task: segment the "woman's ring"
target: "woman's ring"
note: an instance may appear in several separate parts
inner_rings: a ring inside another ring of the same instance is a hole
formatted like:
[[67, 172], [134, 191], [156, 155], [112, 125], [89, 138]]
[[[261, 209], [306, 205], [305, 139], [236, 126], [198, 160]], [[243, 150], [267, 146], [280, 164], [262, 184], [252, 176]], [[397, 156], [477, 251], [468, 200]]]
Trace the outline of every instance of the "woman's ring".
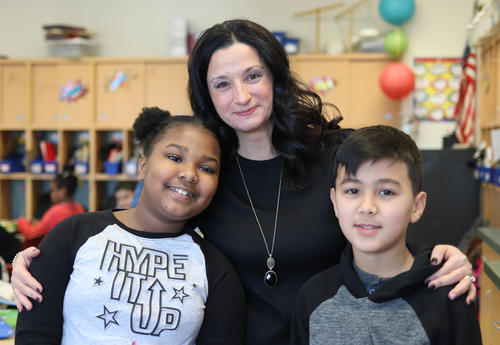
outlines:
[[476, 281], [475, 277], [474, 277], [470, 275], [467, 275], [464, 277], [470, 279], [472, 283], [475, 283]]

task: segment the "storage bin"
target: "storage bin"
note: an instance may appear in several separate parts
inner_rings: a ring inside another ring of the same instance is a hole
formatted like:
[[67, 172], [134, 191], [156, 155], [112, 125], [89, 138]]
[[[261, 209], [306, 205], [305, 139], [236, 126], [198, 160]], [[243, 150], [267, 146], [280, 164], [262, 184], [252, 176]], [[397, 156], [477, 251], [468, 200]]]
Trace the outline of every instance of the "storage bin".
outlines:
[[473, 175], [475, 180], [479, 181], [481, 180], [480, 177], [480, 166], [475, 166], [474, 170], [473, 171]]
[[44, 166], [44, 173], [49, 174], [57, 174], [58, 168], [58, 166], [57, 161], [44, 161], [43, 168]]
[[498, 186], [500, 186], [500, 167], [495, 167], [494, 170], [494, 184]]
[[287, 53], [291, 55], [296, 54], [298, 54], [299, 50], [299, 44], [300, 40], [297, 38], [290, 38], [288, 37], [283, 40], [282, 45], [283, 45], [286, 52]]
[[33, 174], [42, 174], [44, 170], [43, 161], [42, 159], [35, 159], [30, 162], [30, 172]]
[[5, 159], [4, 160], [0, 160], [0, 173], [9, 174], [7, 173], [20, 172], [26, 171], [20, 159]]
[[75, 164], [75, 173], [78, 175], [84, 175], [88, 174], [89, 168], [89, 163], [85, 161], [76, 161]]
[[104, 162], [104, 172], [107, 174], [119, 174], [121, 171], [121, 162]]
[[124, 173], [129, 176], [137, 176], [137, 166], [138, 162], [134, 160], [135, 161], [129, 161], [125, 163], [124, 168]]
[[279, 31], [273, 31], [272, 33], [281, 44], [283, 44], [283, 42], [286, 36], [285, 32]]
[[490, 183], [494, 183], [494, 168], [490, 167], [484, 167], [483, 182]]
[[74, 57], [89, 56], [94, 55], [94, 46], [91, 41], [81, 38], [71, 38], [73, 39], [51, 40], [47, 41], [47, 47], [48, 45], [50, 55], [54, 57]]

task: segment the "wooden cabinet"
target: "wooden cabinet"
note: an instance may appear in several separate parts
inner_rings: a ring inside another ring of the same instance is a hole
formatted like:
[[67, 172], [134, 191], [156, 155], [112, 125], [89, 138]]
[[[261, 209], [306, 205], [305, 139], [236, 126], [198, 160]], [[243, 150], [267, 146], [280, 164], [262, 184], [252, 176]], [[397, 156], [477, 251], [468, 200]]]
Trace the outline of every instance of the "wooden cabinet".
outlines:
[[478, 117], [481, 140], [485, 141], [487, 144], [491, 144], [490, 130], [500, 128], [500, 66], [497, 62], [500, 57], [500, 24], [492, 29], [490, 34], [481, 39], [478, 45], [479, 65], [477, 78], [478, 82], [477, 86], [479, 98], [478, 113]]
[[350, 84], [351, 80], [349, 75], [350, 61], [340, 57], [330, 57], [323, 55], [305, 55], [291, 58], [291, 69], [312, 89], [316, 89], [317, 93], [321, 96], [323, 102], [327, 102], [333, 104], [338, 107], [340, 111], [344, 116], [344, 122], [349, 116], [351, 106], [349, 99]]
[[479, 234], [482, 240], [482, 247], [483, 269], [481, 276], [480, 315], [479, 317], [483, 343], [484, 345], [497, 345], [500, 338], [500, 228], [492, 227], [480, 227]]
[[[90, 211], [99, 210], [102, 201], [119, 181], [136, 180], [136, 176], [126, 175], [123, 170], [113, 173], [105, 172], [101, 149], [114, 140], [118, 140], [122, 150], [122, 164], [134, 156], [135, 146], [132, 129], [133, 122], [143, 106], [158, 106], [175, 114], [192, 114], [186, 90], [188, 82], [187, 58], [88, 58], [79, 59], [50, 59], [0, 60], [0, 160], [6, 152], [7, 142], [14, 133], [22, 133], [24, 139], [25, 165], [28, 172], [5, 174], [0, 173], [0, 218], [12, 218], [21, 215], [32, 218], [38, 205], [39, 198], [47, 189], [53, 174], [34, 174], [29, 171], [29, 163], [39, 156], [40, 140], [53, 140], [57, 145], [57, 165], [59, 171], [72, 159], [71, 155], [83, 135], [87, 138], [89, 156], [88, 171], [80, 176], [80, 185], [75, 198]], [[399, 104], [383, 95], [378, 85], [378, 77], [383, 67], [391, 61], [385, 54], [347, 54], [339, 56], [317, 55], [298, 55], [290, 57], [291, 66], [301, 79], [312, 87], [321, 79], [333, 81], [329, 88], [318, 91], [323, 100], [337, 105], [345, 119], [341, 125], [348, 127], [356, 127], [367, 124], [384, 123], [397, 124]], [[386, 117], [387, 112], [393, 114], [393, 118]]]
[[[500, 339], [500, 290], [496, 284], [495, 285], [489, 275], [485, 274], [481, 279], [481, 289], [482, 293], [481, 300], [481, 306], [485, 310], [481, 312], [480, 323], [482, 336], [484, 345], [494, 345], [498, 344], [498, 339]], [[490, 263], [486, 262], [484, 266], [489, 268]], [[496, 262], [497, 265], [500, 262]]]
[[480, 309], [481, 311], [480, 318], [480, 322], [483, 344], [486, 345], [497, 345], [500, 338], [500, 278], [498, 274], [500, 271], [500, 261], [491, 261], [485, 260], [483, 273], [481, 279], [481, 292], [483, 295], [481, 299]]
[[157, 106], [163, 109], [167, 109], [173, 114], [193, 114], [186, 94], [188, 81], [187, 64], [187, 60], [182, 58], [165, 61], [148, 61], [146, 64], [146, 78], [145, 101], [146, 106]]
[[49, 60], [33, 63], [31, 67], [32, 71], [32, 80], [33, 98], [32, 96], [33, 118], [32, 123], [35, 128], [77, 128], [85, 126], [90, 126], [91, 122], [93, 89], [91, 85], [92, 83], [92, 66], [90, 62], [78, 62], [54, 61]]
[[[500, 66], [497, 62], [500, 57], [500, 26], [497, 26], [492, 29], [490, 34], [485, 36], [479, 43], [478, 48], [479, 63], [477, 77], [478, 82], [477, 86], [479, 103], [477, 107], [478, 118], [477, 116], [480, 137], [479, 140], [487, 143], [491, 147], [491, 130], [500, 128]], [[481, 183], [480, 194], [480, 202], [481, 212], [484, 217], [485, 223], [495, 227], [500, 227], [500, 214], [498, 211], [498, 205], [500, 205], [500, 186], [493, 183]]]
[[123, 128], [131, 127], [135, 119], [145, 104], [144, 63], [140, 62], [100, 61], [96, 63], [96, 84], [97, 94], [96, 101], [97, 115], [95, 121], [96, 127], [101, 128], [108, 128], [110, 127]]
[[347, 54], [338, 56], [318, 55], [311, 55], [295, 56], [291, 58], [291, 67], [312, 89], [316, 87], [323, 101], [331, 103], [338, 107], [344, 119], [341, 123], [342, 127], [358, 128], [365, 125], [384, 124], [398, 127], [400, 123], [400, 102], [388, 98], [382, 91], [379, 85], [379, 77], [382, 70], [391, 60], [386, 54]]
[[28, 90], [29, 74], [26, 62], [10, 62], [10, 61], [0, 66], [0, 81], [1, 79], [0, 90], [1, 93], [0, 98], [1, 109], [0, 114], [0, 123], [3, 128], [23, 128], [27, 125], [29, 120], [28, 115]]

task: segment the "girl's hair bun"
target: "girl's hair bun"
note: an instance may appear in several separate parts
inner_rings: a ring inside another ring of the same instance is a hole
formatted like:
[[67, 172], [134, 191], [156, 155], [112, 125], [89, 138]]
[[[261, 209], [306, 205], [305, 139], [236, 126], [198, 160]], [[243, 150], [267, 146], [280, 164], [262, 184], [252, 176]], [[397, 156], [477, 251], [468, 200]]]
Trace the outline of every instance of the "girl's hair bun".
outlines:
[[161, 130], [168, 121], [168, 119], [172, 116], [169, 111], [163, 110], [157, 107], [144, 107], [139, 115], [134, 122], [133, 127], [135, 137], [139, 142], [143, 143], [147, 137], [151, 135], [154, 137], [157, 131]]

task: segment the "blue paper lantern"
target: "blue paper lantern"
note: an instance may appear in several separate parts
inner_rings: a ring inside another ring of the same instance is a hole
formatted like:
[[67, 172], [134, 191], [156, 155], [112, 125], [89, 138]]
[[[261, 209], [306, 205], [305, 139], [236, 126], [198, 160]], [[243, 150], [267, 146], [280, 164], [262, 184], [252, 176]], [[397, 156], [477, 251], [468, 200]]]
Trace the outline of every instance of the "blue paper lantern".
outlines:
[[414, 0], [381, 0], [379, 4], [379, 11], [383, 19], [387, 22], [393, 25], [401, 25], [405, 23], [413, 16], [415, 9], [415, 5]]

